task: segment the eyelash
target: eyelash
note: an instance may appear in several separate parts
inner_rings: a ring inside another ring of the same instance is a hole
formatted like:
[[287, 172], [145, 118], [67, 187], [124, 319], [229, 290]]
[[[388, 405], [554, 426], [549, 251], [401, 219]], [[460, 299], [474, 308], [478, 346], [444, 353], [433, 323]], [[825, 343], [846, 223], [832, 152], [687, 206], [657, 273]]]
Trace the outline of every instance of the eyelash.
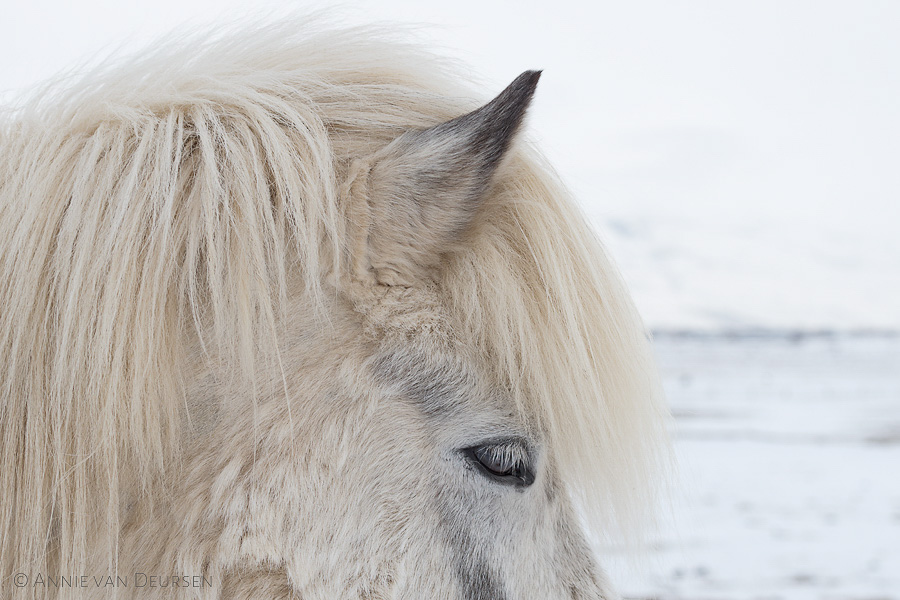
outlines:
[[468, 460], [482, 475], [496, 482], [517, 487], [528, 487], [534, 482], [535, 476], [532, 464], [531, 454], [519, 440], [508, 441], [490, 442], [463, 449], [462, 453]]

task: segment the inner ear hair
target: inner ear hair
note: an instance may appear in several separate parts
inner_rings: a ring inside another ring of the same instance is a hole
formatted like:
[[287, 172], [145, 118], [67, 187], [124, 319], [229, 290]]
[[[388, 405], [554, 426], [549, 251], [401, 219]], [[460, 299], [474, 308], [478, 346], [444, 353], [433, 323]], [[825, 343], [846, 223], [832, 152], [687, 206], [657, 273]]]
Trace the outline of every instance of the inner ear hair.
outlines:
[[444, 253], [462, 238], [482, 203], [496, 169], [515, 138], [534, 93], [541, 71], [525, 71], [489, 103], [472, 112], [423, 130], [408, 131], [368, 158], [354, 161], [342, 192], [345, 196], [351, 235], [352, 273], [357, 280], [391, 286], [414, 286], [431, 278]]

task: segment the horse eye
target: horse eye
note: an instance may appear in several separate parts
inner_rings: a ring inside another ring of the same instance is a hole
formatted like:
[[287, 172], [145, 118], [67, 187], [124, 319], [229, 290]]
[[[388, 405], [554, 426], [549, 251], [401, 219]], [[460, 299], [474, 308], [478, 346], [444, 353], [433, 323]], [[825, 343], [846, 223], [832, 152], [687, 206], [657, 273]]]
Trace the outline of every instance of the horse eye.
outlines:
[[535, 477], [531, 463], [530, 453], [524, 445], [518, 440], [488, 443], [464, 449], [462, 452], [481, 473], [493, 481], [518, 487], [528, 487], [534, 482]]

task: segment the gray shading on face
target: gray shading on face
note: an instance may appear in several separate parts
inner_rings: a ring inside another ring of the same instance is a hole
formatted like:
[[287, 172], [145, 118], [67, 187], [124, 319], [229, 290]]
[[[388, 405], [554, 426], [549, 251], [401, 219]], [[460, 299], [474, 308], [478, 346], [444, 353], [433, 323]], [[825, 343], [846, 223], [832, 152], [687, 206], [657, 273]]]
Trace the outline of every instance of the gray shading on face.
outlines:
[[[492, 481], [478, 472], [465, 456], [464, 449], [482, 443], [505, 439], [512, 435], [524, 440], [523, 428], [515, 424], [509, 411], [502, 411], [498, 398], [491, 398], [480, 388], [478, 378], [466, 370], [460, 362], [449, 360], [437, 364], [423, 356], [405, 352], [380, 355], [374, 362], [375, 376], [383, 382], [398, 385], [403, 397], [420, 411], [438, 442], [439, 460], [449, 467], [451, 477], [466, 478], [483, 487], [482, 494], [515, 493], [509, 486]], [[444, 481], [435, 481], [435, 502], [441, 518], [442, 537], [448, 547], [463, 597], [468, 600], [506, 600], [508, 596], [500, 574], [490, 561], [484, 545], [474, 538], [472, 529], [485, 528], [487, 524], [474, 522], [471, 501], [463, 492]], [[466, 423], [473, 418], [478, 423]], [[480, 407], [474, 412], [472, 404]]]
[[479, 549], [463, 531], [456, 530], [457, 525], [453, 524], [447, 526], [448, 542], [455, 550], [455, 558], [456, 572], [465, 598], [472, 600], [506, 600], [507, 596], [504, 588]]

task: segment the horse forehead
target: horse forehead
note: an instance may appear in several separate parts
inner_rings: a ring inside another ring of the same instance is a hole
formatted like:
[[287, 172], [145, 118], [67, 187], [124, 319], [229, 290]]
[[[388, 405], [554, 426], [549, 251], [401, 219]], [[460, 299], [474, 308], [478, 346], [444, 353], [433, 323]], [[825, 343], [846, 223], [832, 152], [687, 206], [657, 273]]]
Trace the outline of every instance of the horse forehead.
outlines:
[[420, 349], [403, 348], [383, 351], [376, 356], [372, 363], [372, 369], [376, 378], [380, 383], [394, 387], [403, 395], [411, 400], [427, 416], [435, 416], [455, 412], [461, 409], [466, 399], [479, 394], [479, 383], [471, 370], [458, 360], [448, 356], [436, 357]]
[[490, 420], [513, 421], [512, 402], [503, 389], [491, 381], [479, 364], [470, 357], [445, 351], [431, 352], [424, 348], [402, 347], [382, 350], [372, 361], [372, 372], [378, 382], [391, 387], [410, 401], [428, 418], [440, 418], [444, 421], [462, 419], [476, 415]]
[[446, 347], [456, 338], [455, 330], [447, 313], [441, 292], [435, 285], [426, 283], [418, 287], [375, 285], [353, 279], [345, 287], [345, 293], [357, 313], [362, 316], [366, 334], [400, 346], [407, 344]]

